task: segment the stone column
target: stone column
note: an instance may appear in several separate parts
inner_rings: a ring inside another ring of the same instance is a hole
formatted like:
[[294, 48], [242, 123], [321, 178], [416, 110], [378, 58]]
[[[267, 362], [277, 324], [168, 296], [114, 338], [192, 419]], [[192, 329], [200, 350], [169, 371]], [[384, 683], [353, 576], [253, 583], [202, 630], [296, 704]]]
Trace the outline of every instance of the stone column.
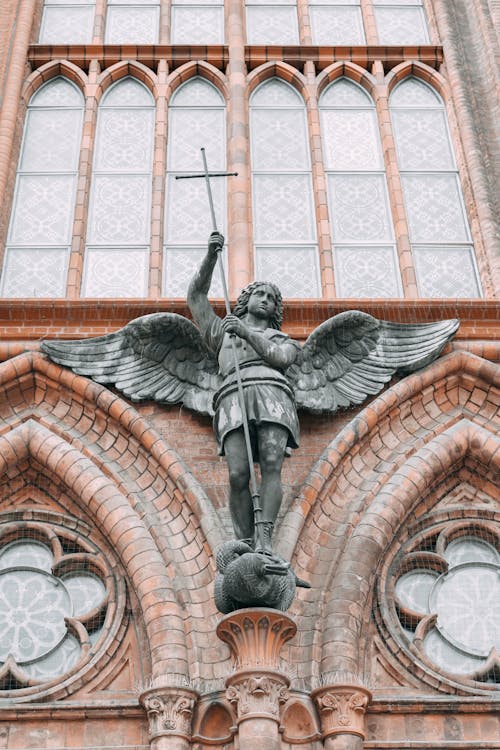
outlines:
[[147, 712], [149, 723], [149, 734], [151, 750], [189, 750], [191, 746], [191, 724], [193, 711], [198, 695], [192, 690], [180, 687], [155, 687], [147, 690], [139, 696], [140, 702]]
[[335, 684], [317, 689], [312, 692], [312, 696], [316, 704], [320, 718], [323, 742], [325, 750], [362, 750], [365, 733], [364, 718], [366, 709], [372, 697], [370, 691], [361, 686], [349, 684]]
[[229, 645], [235, 662], [235, 671], [226, 681], [226, 697], [236, 708], [239, 745], [240, 750], [279, 750], [281, 746], [279, 728], [281, 707], [288, 699], [289, 678], [280, 670], [280, 653], [283, 645], [296, 634], [296, 625], [288, 616], [276, 610], [263, 608], [239, 610], [226, 616], [217, 626], [218, 637]]

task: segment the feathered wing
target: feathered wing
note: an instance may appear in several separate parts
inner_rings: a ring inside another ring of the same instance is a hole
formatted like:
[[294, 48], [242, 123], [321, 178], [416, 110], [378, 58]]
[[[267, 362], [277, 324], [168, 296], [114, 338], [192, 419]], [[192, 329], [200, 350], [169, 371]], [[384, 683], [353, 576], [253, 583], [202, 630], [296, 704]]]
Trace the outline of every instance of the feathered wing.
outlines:
[[404, 375], [426, 366], [435, 359], [457, 330], [459, 324], [458, 320], [447, 320], [434, 323], [407, 325], [382, 321], [360, 311], [348, 311], [334, 316], [316, 328], [304, 344], [302, 360], [288, 369], [286, 374], [294, 389], [298, 407], [317, 413], [328, 412], [333, 413], [339, 409], [362, 403], [369, 395], [377, 394], [394, 374]]
[[219, 385], [218, 365], [216, 359], [206, 347], [198, 328], [188, 319], [173, 313], [156, 313], [137, 318], [115, 333], [96, 338], [70, 341], [47, 341], [42, 343], [41, 348], [53, 361], [70, 368], [76, 373], [88, 376], [100, 383], [111, 383], [133, 401], [150, 399], [167, 404], [182, 403], [189, 408], [204, 414], [213, 414], [212, 403], [213, 396]]

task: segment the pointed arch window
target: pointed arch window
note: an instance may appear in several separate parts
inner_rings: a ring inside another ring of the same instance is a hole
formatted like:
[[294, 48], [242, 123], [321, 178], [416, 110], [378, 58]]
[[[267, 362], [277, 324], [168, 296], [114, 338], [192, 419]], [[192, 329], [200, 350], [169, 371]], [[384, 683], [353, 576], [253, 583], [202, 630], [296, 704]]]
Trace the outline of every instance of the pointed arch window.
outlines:
[[361, 10], [360, 0], [309, 0], [309, 13], [313, 45], [362, 45], [366, 43]]
[[84, 97], [76, 86], [61, 76], [48, 82], [32, 96], [28, 108], [14, 193], [13, 205], [7, 240], [1, 291], [3, 297], [61, 297], [65, 295], [67, 271], [71, 244], [83, 117]]
[[[211, 224], [205, 181], [201, 179], [189, 180], [175, 180], [176, 175], [202, 171], [203, 166], [200, 148], [205, 146], [209, 170], [226, 171], [226, 144], [225, 103], [221, 94], [212, 84], [200, 77], [195, 77], [181, 86], [172, 97], [169, 108], [169, 121], [167, 151], [167, 178], [166, 182], [164, 268], [163, 294], [170, 297], [185, 297], [189, 283], [206, 250], [207, 229]], [[212, 180], [213, 199], [219, 230], [224, 233], [226, 224], [226, 201], [227, 181], [221, 178]], [[216, 271], [210, 292], [214, 296], [222, 296], [221, 284]]]
[[342, 78], [328, 86], [321, 96], [319, 102], [324, 161], [327, 178], [328, 200], [334, 257], [334, 267], [338, 296], [343, 297], [400, 297], [402, 292], [400, 276], [396, 253], [394, 230], [389, 206], [387, 186], [377, 118], [374, 102], [362, 87], [346, 78]]
[[172, 0], [171, 44], [222, 44], [224, 40], [224, 5], [223, 0]]
[[152, 169], [155, 110], [153, 97], [146, 87], [130, 76], [113, 85], [105, 94], [100, 104], [97, 121], [92, 183], [90, 195], [82, 295], [101, 297], [142, 297], [147, 295], [150, 237]]
[[308, 133], [305, 106], [302, 98], [290, 85], [274, 77], [260, 85], [251, 96], [250, 104], [251, 148], [255, 258], [255, 277], [278, 283], [283, 294], [290, 297], [317, 297], [320, 292], [315, 214], [313, 200]]
[[266, 45], [299, 44], [299, 38], [297, 8], [296, 0], [277, 0], [273, 3], [266, 0], [246, 0], [246, 23], [247, 45]]
[[40, 44], [84, 44], [92, 42], [95, 10], [95, 0], [44, 0], [39, 39]]
[[108, 0], [106, 22], [105, 43], [110, 44], [158, 44], [159, 37], [160, 0]]
[[374, 11], [378, 34], [379, 44], [388, 45], [408, 45], [429, 44], [430, 40], [425, 13], [422, 0], [374, 0]]
[[419, 291], [422, 297], [479, 297], [480, 291], [470, 232], [448, 127], [444, 103], [434, 89], [416, 78], [409, 78], [398, 85], [391, 94], [390, 103], [396, 148]]

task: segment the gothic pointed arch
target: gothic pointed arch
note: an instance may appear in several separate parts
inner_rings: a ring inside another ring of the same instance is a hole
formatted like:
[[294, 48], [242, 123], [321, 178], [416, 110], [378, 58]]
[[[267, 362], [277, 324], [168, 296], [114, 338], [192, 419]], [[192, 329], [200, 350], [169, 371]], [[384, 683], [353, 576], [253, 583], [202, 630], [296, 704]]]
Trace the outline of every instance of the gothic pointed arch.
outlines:
[[191, 61], [183, 64], [170, 73], [168, 78], [169, 98], [173, 95], [178, 88], [189, 80], [198, 76], [206, 80], [217, 88], [227, 103], [230, 94], [227, 87], [227, 81], [225, 75], [214, 66], [206, 61], [200, 60], [198, 61]]
[[260, 84], [269, 79], [275, 77], [292, 85], [306, 102], [307, 98], [306, 79], [296, 68], [282, 61], [270, 61], [259, 66], [249, 74], [247, 78], [248, 88], [248, 96], [250, 97], [254, 91]]
[[316, 78], [318, 95], [318, 99], [328, 85], [339, 78], [344, 77], [361, 85], [370, 95], [373, 99], [376, 81], [372, 74], [357, 64], [349, 61], [339, 61], [332, 64], [320, 72]]
[[98, 81], [98, 90], [97, 99], [98, 103], [109, 87], [121, 79], [129, 76], [144, 84], [151, 93], [156, 101], [158, 97], [157, 86], [158, 88], [158, 81], [157, 77], [150, 68], [138, 61], [131, 60], [117, 62], [104, 70], [100, 75]]

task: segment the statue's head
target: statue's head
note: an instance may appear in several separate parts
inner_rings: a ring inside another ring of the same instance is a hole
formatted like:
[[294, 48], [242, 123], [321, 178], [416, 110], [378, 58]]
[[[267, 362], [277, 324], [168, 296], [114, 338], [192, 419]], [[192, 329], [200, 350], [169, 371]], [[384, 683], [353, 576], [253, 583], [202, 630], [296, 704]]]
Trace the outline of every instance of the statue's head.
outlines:
[[265, 286], [269, 288], [273, 291], [275, 299], [275, 306], [273, 315], [269, 318], [268, 327], [276, 329], [280, 331], [283, 317], [283, 305], [281, 292], [277, 286], [271, 282], [255, 281], [245, 287], [240, 294], [238, 298], [234, 309], [233, 314], [241, 318], [247, 314], [249, 300], [253, 292], [260, 287]]

